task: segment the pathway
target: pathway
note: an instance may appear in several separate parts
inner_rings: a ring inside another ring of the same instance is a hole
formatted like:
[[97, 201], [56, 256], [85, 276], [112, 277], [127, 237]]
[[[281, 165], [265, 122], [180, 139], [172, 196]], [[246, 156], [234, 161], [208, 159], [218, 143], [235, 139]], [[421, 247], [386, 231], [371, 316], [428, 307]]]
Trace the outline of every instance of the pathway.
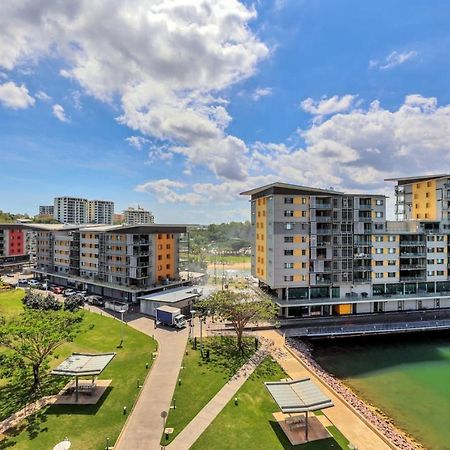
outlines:
[[349, 408], [349, 406], [320, 380], [314, 373], [308, 370], [293, 356], [285, 349], [283, 337], [277, 332], [273, 330], [269, 330], [259, 332], [260, 335], [273, 341], [274, 345], [277, 349], [272, 353], [278, 362], [289, 376], [293, 379], [303, 378], [308, 377], [315, 381], [333, 402], [334, 406], [323, 411], [325, 415], [344, 435], [356, 448], [363, 450], [387, 450], [391, 449], [384, 440], [363, 421], [356, 412]]
[[249, 377], [267, 354], [264, 349], [260, 349], [255, 354], [232, 378], [189, 423], [177, 437], [173, 440], [171, 444], [166, 447], [169, 450], [188, 450], [195, 442], [227, 404], [235, 395], [239, 389]]
[[161, 413], [169, 409], [187, 341], [188, 332], [187, 328], [180, 330], [161, 328], [154, 329], [154, 320], [144, 317], [128, 320], [128, 325], [150, 336], [154, 336], [158, 341], [158, 355], [145, 382], [135, 406], [130, 415], [114, 448], [120, 450], [151, 450], [160, 448], [160, 441], [164, 427]]

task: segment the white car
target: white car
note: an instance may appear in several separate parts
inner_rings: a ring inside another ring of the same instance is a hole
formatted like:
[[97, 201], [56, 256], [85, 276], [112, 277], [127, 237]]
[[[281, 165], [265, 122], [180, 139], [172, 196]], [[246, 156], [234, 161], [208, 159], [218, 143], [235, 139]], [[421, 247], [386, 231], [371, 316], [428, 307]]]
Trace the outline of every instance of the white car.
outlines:
[[28, 282], [28, 286], [33, 287], [37, 287], [41, 285], [39, 281], [35, 280], [29, 280]]

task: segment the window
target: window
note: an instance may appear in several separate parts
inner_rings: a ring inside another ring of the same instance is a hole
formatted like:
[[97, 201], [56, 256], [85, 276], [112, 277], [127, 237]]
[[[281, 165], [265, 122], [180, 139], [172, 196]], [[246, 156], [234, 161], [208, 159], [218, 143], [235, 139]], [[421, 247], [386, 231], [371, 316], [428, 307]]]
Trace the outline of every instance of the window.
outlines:
[[383, 266], [383, 261], [376, 261], [375, 264], [377, 266]]
[[293, 243], [294, 241], [294, 237], [292, 236], [285, 236], [284, 238], [284, 242], [287, 243]]
[[302, 197], [302, 204], [306, 204], [307, 202], [307, 198], [306, 197]]
[[379, 278], [383, 278], [383, 275], [385, 274], [381, 273], [377, 273], [376, 272], [375, 277], [379, 279]]
[[396, 277], [396, 273], [394, 272], [388, 272], [388, 278], [394, 278]]
[[290, 263], [292, 262], [288, 263], [284, 263], [284, 268], [287, 269], [293, 269], [294, 267], [294, 263]]
[[307, 236], [302, 236], [301, 238], [301, 242], [304, 243], [306, 243], [307, 242], [306, 237]]
[[428, 237], [427, 235], [427, 240], [430, 241], [434, 241], [435, 240], [435, 236], [429, 235]]
[[396, 236], [391, 235], [389, 236], [388, 237], [388, 241], [391, 242], [395, 242], [396, 240]]
[[435, 271], [427, 271], [427, 276], [434, 276], [435, 275]]
[[384, 238], [383, 236], [375, 236], [375, 241], [378, 242], [383, 242]]
[[444, 241], [444, 236], [440, 235], [442, 236], [436, 236], [436, 241]]
[[284, 203], [287, 204], [293, 204], [294, 202], [294, 201], [293, 197], [285, 197], [284, 199]]
[[301, 252], [302, 256], [305, 256], [306, 254], [306, 250], [304, 249], [303, 248]]
[[436, 264], [444, 264], [444, 259], [440, 258], [436, 260]]
[[301, 266], [304, 270], [305, 269], [307, 268], [307, 263], [303, 262], [302, 261]]
[[430, 193], [426, 192], [425, 197], [428, 198], [429, 198], [429, 194]]
[[396, 248], [389, 248], [388, 250], [388, 254], [395, 254], [396, 252]]
[[307, 215], [306, 211], [302, 211], [301, 214], [302, 217], [306, 217]]
[[378, 212], [377, 210], [376, 214], [376, 218], [382, 218], [383, 216], [383, 212]]
[[443, 276], [444, 275], [444, 271], [440, 270], [439, 269], [436, 273], [437, 276]]
[[383, 250], [385, 249], [382, 248], [376, 248], [375, 251], [376, 254], [383, 254]]
[[294, 252], [293, 250], [284, 250], [284, 255], [287, 256], [293, 256]]
[[294, 215], [294, 211], [290, 210], [285, 210], [284, 212], [284, 216], [287, 217], [293, 217]]
[[292, 275], [288, 275], [290, 276], [284, 276], [284, 281], [286, 282], [290, 282], [294, 281], [294, 276]]
[[427, 264], [434, 264], [434, 259], [427, 259]]
[[436, 250], [437, 253], [442, 253], [444, 252], [444, 248], [442, 247], [437, 247]]
[[396, 264], [396, 260], [388, 260], [388, 266], [395, 266]]
[[294, 227], [294, 223], [290, 222], [288, 222], [284, 224], [284, 228], [287, 230], [292, 230]]
[[384, 229], [384, 225], [382, 224], [375, 224], [375, 230], [382, 230]]

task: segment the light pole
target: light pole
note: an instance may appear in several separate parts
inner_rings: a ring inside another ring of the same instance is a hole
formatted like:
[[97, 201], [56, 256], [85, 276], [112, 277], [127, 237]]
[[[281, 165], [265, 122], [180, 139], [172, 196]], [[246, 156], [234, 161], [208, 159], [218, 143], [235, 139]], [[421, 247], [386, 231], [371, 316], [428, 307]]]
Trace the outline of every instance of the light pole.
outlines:
[[124, 309], [119, 310], [119, 311], [121, 315], [121, 319], [123, 326], [122, 324], [121, 331], [121, 346], [122, 346], [124, 339], [124, 328], [125, 324], [124, 319], [124, 313], [127, 311]]

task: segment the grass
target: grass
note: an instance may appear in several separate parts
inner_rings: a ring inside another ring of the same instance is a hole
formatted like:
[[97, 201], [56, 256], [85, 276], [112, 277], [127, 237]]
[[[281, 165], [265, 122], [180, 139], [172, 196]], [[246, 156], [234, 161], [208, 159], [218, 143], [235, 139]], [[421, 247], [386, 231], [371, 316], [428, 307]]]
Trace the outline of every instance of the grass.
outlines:
[[327, 450], [344, 448], [348, 449], [348, 442], [333, 426], [328, 429], [333, 435], [336, 431], [336, 437], [308, 443], [301, 446], [292, 446], [282, 430], [271, 415], [279, 409], [264, 386], [263, 382], [280, 380], [286, 376], [280, 366], [269, 358], [265, 359], [237, 393], [238, 407], [231, 400], [192, 447], [192, 450], [234, 450], [247, 449], [270, 450], [293, 450], [299, 448], [303, 450]]
[[4, 316], [8, 317], [9, 316], [18, 314], [23, 311], [22, 300], [25, 291], [18, 289], [14, 290], [0, 292], [0, 316]]
[[161, 445], [166, 445], [174, 439], [197, 414], [214, 396], [249, 358], [255, 350], [253, 340], [247, 340], [246, 351], [242, 354], [236, 347], [236, 339], [232, 337], [211, 337], [204, 340], [204, 356], [208, 348], [211, 356], [209, 361], [202, 357], [198, 345], [196, 350], [192, 348], [192, 343], [188, 343], [182, 365], [184, 368], [180, 370], [179, 379], [181, 379], [181, 385], [177, 384], [173, 397], [176, 401], [176, 409], [171, 409], [167, 418], [166, 427], [174, 428], [174, 432], [167, 440], [163, 434], [161, 441]]
[[[122, 324], [118, 321], [86, 311], [83, 323], [85, 331], [76, 338], [74, 342], [65, 344], [58, 349], [54, 358], [51, 362], [51, 367], [56, 365], [74, 351], [97, 352], [116, 351], [117, 355], [101, 375], [100, 379], [112, 379], [112, 384], [97, 405], [75, 406], [51, 406], [42, 410], [37, 414], [23, 421], [19, 428], [8, 433], [5, 440], [0, 441], [0, 449], [12, 448], [17, 449], [49, 449], [67, 436], [72, 443], [74, 449], [98, 450], [106, 448], [106, 437], [110, 437], [110, 446], [115, 442], [127, 416], [123, 415], [123, 405], [130, 412], [138, 394], [137, 381], [142, 382], [148, 371], [144, 365], [152, 362], [151, 353], [156, 350], [156, 342], [147, 336], [131, 328], [126, 328], [124, 348], [118, 348]], [[11, 298], [0, 297], [1, 313], [20, 313], [21, 296], [14, 292]], [[4, 405], [14, 392], [8, 385], [0, 387], [0, 405]]]
[[205, 259], [206, 259], [207, 262], [212, 263], [216, 262], [220, 265], [223, 261], [226, 264], [230, 264], [243, 263], [250, 264], [251, 260], [250, 256], [246, 256], [244, 255], [240, 256], [228, 255], [207, 255]]

